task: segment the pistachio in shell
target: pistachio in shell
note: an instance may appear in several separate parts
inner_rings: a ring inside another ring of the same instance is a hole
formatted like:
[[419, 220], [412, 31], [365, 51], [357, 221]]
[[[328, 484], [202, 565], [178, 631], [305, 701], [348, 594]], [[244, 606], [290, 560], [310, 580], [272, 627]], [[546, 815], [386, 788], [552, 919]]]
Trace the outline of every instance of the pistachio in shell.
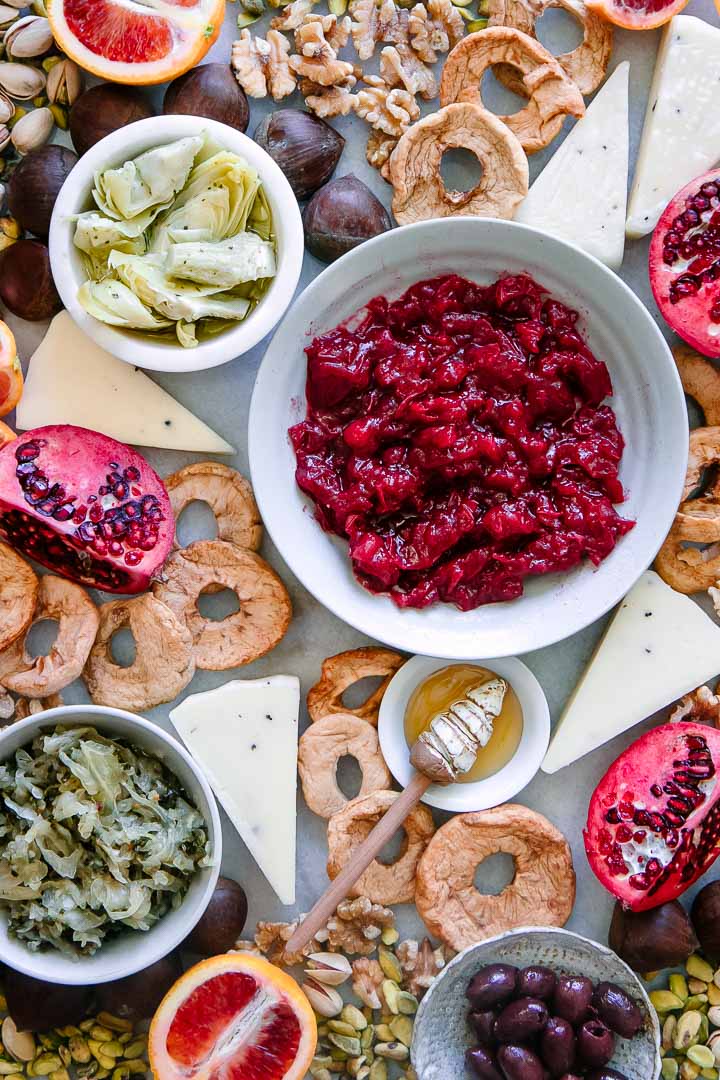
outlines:
[[80, 155], [84, 154], [89, 148], [109, 134], [133, 122], [153, 116], [155, 112], [143, 95], [136, 88], [104, 83], [87, 90], [76, 99], [70, 112], [69, 126], [74, 147]]
[[369, 188], [354, 175], [350, 174], [330, 181], [317, 191], [305, 208], [303, 218], [306, 246], [315, 257], [325, 262], [331, 262], [358, 246], [365, 241], [390, 229], [392, 225], [389, 214]]
[[58, 194], [65, 181], [78, 159], [73, 150], [57, 145], [45, 145], [28, 153], [19, 163], [13, 172], [8, 185], [8, 205], [12, 215], [24, 229], [42, 238], [48, 235], [53, 208]]
[[215, 62], [201, 65], [187, 72], [170, 83], [164, 98], [163, 109], [164, 114], [187, 114], [216, 120], [243, 132], [247, 129], [250, 114], [247, 97], [228, 64]]
[[321, 118], [299, 109], [286, 108], [277, 110], [265, 117], [255, 130], [254, 139], [279, 165], [298, 199], [303, 200], [308, 198], [331, 178], [345, 145], [344, 137]]

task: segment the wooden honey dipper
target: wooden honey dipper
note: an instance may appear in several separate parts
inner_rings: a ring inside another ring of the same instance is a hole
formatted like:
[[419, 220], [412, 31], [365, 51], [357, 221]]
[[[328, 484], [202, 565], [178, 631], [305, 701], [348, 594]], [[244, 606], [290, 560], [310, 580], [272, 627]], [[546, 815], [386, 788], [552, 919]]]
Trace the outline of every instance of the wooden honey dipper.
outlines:
[[346, 865], [297, 928], [285, 946], [286, 953], [299, 953], [324, 926], [359, 878], [398, 829], [432, 783], [448, 785], [473, 768], [479, 751], [489, 742], [495, 721], [500, 714], [508, 686], [503, 678], [494, 677], [467, 691], [463, 698], [450, 705], [447, 710], [434, 717], [428, 729], [421, 734], [411, 749], [410, 762], [416, 771], [407, 786], [353, 854]]

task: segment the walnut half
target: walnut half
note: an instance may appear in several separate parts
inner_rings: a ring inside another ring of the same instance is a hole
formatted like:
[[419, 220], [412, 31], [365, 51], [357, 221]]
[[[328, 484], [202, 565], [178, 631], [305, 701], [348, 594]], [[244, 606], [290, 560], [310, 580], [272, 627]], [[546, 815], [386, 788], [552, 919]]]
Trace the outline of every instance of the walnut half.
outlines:
[[[322, 20], [311, 20], [300, 26], [295, 33], [296, 54], [289, 58], [290, 68], [299, 76], [321, 86], [337, 86], [354, 74], [353, 64], [338, 59], [336, 50], [327, 39]], [[335, 22], [331, 29], [336, 29]]]
[[355, 96], [354, 106], [356, 114], [363, 118], [374, 128], [390, 136], [400, 137], [421, 114], [413, 94], [403, 89], [388, 87], [384, 80], [376, 76], [365, 76], [364, 81], [369, 85]]
[[232, 48], [231, 64], [237, 80], [249, 97], [262, 98], [269, 94], [277, 101], [293, 93], [296, 86], [296, 80], [289, 67], [288, 58], [290, 47], [285, 37], [275, 29], [268, 30], [266, 39], [251, 34], [248, 29], [242, 29], [239, 41], [235, 42]]

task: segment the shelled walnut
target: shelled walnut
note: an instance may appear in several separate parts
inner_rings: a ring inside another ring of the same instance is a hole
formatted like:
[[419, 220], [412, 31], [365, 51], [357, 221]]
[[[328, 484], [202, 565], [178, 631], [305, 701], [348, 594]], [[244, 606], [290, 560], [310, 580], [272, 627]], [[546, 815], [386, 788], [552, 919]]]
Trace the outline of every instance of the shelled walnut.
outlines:
[[318, 0], [295, 0], [283, 8], [281, 14], [272, 19], [270, 25], [275, 30], [287, 32], [291, 32], [295, 30], [304, 23], [316, 4]]
[[392, 910], [373, 903], [364, 896], [356, 899], [343, 901], [338, 907], [336, 913], [327, 923], [328, 943], [331, 949], [339, 949], [348, 954], [370, 955], [375, 950], [383, 930], [394, 927], [395, 917]]
[[377, 0], [353, 0], [350, 11], [353, 19], [352, 30], [353, 43], [360, 59], [365, 61], [374, 55], [375, 47], [378, 42], [385, 42], [393, 44], [406, 44], [409, 39], [409, 13], [395, 4], [394, 0], [384, 0], [379, 6]]
[[337, 52], [347, 44], [350, 37], [351, 27], [351, 20], [349, 16], [339, 18], [333, 14], [311, 14], [303, 21], [303, 26], [313, 23], [319, 23], [322, 28], [327, 43]]
[[292, 55], [289, 60], [290, 68], [299, 76], [321, 86], [334, 86], [342, 83], [354, 73], [353, 65], [346, 61], [339, 60], [336, 51], [326, 37], [322, 22], [318, 21], [309, 21], [300, 26], [295, 33], [296, 54]]
[[349, 76], [341, 85], [330, 87], [322, 86], [307, 79], [301, 80], [300, 89], [305, 99], [305, 103], [319, 118], [330, 118], [338, 116], [345, 116], [353, 111], [354, 96], [349, 89], [356, 84], [355, 76]]
[[[314, 939], [299, 952], [290, 954], [286, 952], [285, 946], [297, 928], [304, 915], [300, 915], [298, 919], [290, 923], [277, 923], [265, 921], [259, 921], [256, 928], [254, 942], [261, 955], [266, 956], [271, 963], [286, 967], [294, 966], [301, 963], [310, 955], [321, 950], [322, 944], [318, 936]], [[245, 946], [250, 943], [242, 942], [238, 944]], [[243, 947], [243, 951], [249, 951]]]
[[378, 961], [367, 957], [363, 957], [354, 961], [352, 965], [352, 988], [354, 993], [365, 1006], [372, 1009], [384, 1009], [385, 1005], [382, 989], [382, 985], [385, 979], [385, 975]]
[[413, 95], [417, 95], [426, 100], [432, 100], [439, 95], [439, 86], [431, 69], [405, 44], [399, 44], [395, 46], [387, 46], [381, 51], [380, 74], [386, 84], [392, 88], [401, 87]]
[[[683, 697], [673, 709], [669, 718], [670, 722], [689, 721], [710, 723], [716, 727], [720, 727], [720, 696], [714, 694], [708, 686], [703, 685]], [[711, 594], [716, 590], [710, 589]]]
[[273, 29], [268, 30], [266, 39], [251, 34], [247, 28], [241, 31], [240, 39], [233, 44], [231, 64], [237, 80], [249, 97], [264, 98], [269, 94], [277, 101], [293, 93], [296, 86], [296, 80], [289, 67], [288, 59], [290, 44], [282, 34]]
[[436, 62], [439, 54], [445, 54], [456, 45], [464, 35], [464, 21], [458, 10], [450, 0], [428, 0], [427, 5], [420, 3], [415, 5], [409, 13], [409, 28], [410, 44], [421, 60], [431, 64]]
[[390, 182], [389, 165], [389, 160], [398, 142], [397, 138], [373, 129], [368, 138], [366, 149], [366, 159], [371, 166], [377, 169], [386, 181]]
[[413, 995], [419, 998], [424, 994], [440, 971], [445, 967], [448, 959], [447, 951], [441, 946], [435, 949], [428, 938], [424, 938], [421, 944], [413, 940], [404, 941], [397, 946], [396, 954], [405, 976], [404, 983]]
[[420, 110], [413, 95], [406, 90], [388, 87], [384, 80], [377, 76], [365, 76], [366, 89], [359, 91], [355, 96], [354, 106], [355, 112], [372, 126], [388, 135], [397, 137], [404, 133], [420, 115]]

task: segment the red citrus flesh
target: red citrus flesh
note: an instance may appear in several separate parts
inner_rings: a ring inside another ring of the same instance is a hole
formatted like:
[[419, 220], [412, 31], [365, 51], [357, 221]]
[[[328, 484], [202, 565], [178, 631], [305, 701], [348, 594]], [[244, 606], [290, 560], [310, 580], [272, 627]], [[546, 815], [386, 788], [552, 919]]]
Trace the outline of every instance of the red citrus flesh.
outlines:
[[649, 30], [663, 25], [686, 7], [688, 0], [588, 0], [588, 8], [598, 15], [615, 25], [628, 29], [639, 30]]

